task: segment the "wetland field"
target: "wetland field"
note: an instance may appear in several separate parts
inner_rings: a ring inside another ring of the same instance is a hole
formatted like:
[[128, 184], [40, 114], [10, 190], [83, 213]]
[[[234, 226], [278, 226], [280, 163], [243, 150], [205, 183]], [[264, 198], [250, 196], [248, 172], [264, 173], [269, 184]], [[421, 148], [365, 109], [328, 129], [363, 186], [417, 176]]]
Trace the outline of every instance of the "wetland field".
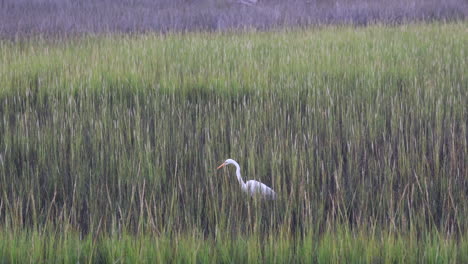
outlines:
[[[269, 30], [234, 30], [129, 34], [123, 33], [93, 33], [64, 37], [35, 35], [23, 38], [3, 38], [0, 42], [0, 263], [382, 263], [468, 263], [468, 24], [463, 21], [442, 22], [434, 21], [398, 24], [346, 25], [327, 25]], [[240, 162], [244, 180], [258, 180], [272, 187], [279, 195], [275, 201], [253, 199], [242, 193], [232, 167], [215, 170], [228, 157]]]

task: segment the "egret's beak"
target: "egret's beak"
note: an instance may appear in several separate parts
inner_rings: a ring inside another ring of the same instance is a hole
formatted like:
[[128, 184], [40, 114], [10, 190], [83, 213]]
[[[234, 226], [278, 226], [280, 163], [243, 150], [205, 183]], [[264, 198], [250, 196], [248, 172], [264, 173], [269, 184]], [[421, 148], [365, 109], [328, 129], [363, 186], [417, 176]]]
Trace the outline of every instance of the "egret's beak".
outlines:
[[225, 166], [227, 164], [225, 163], [221, 164], [221, 165], [216, 168], [219, 169]]

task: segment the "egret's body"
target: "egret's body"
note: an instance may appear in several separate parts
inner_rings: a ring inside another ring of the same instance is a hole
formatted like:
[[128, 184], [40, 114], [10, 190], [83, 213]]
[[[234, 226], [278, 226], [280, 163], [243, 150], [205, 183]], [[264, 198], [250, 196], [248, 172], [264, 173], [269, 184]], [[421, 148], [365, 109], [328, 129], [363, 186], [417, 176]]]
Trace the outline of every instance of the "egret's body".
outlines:
[[262, 183], [254, 180], [250, 180], [245, 183], [241, 177], [240, 168], [239, 164], [234, 160], [230, 159], [227, 159], [226, 161], [217, 168], [218, 169], [227, 165], [230, 164], [234, 165], [236, 168], [236, 175], [242, 190], [243, 191], [248, 194], [252, 196], [260, 196], [264, 198], [271, 199], [276, 199], [276, 194], [273, 189]]

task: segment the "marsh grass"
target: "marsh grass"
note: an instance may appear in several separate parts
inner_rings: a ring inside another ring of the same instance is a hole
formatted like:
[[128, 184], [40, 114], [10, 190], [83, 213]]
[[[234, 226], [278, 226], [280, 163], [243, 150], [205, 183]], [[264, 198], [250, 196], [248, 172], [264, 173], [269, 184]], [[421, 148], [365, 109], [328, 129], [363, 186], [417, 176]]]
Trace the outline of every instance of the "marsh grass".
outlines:
[[15, 233], [5, 232], [0, 233], [0, 262], [5, 263], [47, 262], [80, 263], [164, 263], [172, 262], [183, 263], [256, 263], [262, 262], [275, 263], [293, 262], [298, 263], [425, 263], [463, 263], [467, 261], [466, 251], [468, 247], [466, 236], [458, 241], [444, 238], [432, 232], [425, 233], [422, 239], [409, 235], [402, 236], [386, 232], [382, 237], [359, 233], [355, 234], [341, 227], [336, 232], [327, 233], [323, 236], [307, 235], [302, 239], [279, 236], [269, 236], [264, 242], [256, 236], [244, 236], [231, 239], [229, 235], [206, 239], [201, 232], [194, 232], [176, 236], [165, 235], [153, 236], [144, 233], [137, 237], [126, 233], [103, 236], [98, 239], [90, 235], [83, 237], [75, 232], [48, 234], [40, 233], [36, 231]]
[[[130, 36], [126, 35], [91, 36], [64, 40], [34, 39], [0, 43], [0, 221], [2, 228], [2, 254], [8, 260], [62, 258], [66, 263], [88, 257], [139, 262], [143, 259], [202, 261], [238, 262], [311, 260], [339, 262], [344, 259], [360, 262], [411, 262], [422, 257], [430, 261], [458, 262], [467, 256], [468, 133], [467, 46], [466, 23], [442, 24], [392, 26], [374, 26], [366, 28], [333, 27], [275, 32], [237, 32], [213, 34], [204, 33]], [[235, 158], [241, 165], [244, 179], [257, 179], [272, 187], [279, 195], [278, 202], [253, 201], [241, 193], [232, 168], [215, 171], [216, 166], [227, 158]], [[19, 249], [35, 245], [43, 245], [31, 251], [31, 257], [19, 254]]]
[[468, 3], [463, 0], [411, 0], [336, 0], [332, 1], [316, 0], [296, 0], [292, 1], [272, 0], [259, 0], [256, 5], [244, 5], [242, 0], [199, 0], [195, 1], [179, 0], [135, 0], [129, 1], [87, 0], [11, 0], [1, 0], [0, 5], [0, 38], [15, 38], [33, 35], [62, 36], [60, 37], [94, 33], [122, 33], [131, 34], [149, 32], [184, 32], [203, 31], [218, 32], [251, 28], [259, 30], [272, 30], [288, 27], [304, 27], [314, 25], [355, 25], [362, 26], [380, 23], [392, 25], [421, 21], [464, 21], [468, 13]]

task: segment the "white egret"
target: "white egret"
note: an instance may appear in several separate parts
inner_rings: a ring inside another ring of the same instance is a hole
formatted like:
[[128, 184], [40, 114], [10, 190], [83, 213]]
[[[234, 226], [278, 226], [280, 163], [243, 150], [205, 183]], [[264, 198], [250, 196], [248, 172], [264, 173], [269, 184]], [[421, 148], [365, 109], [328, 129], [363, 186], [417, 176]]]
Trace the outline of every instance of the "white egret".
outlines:
[[275, 191], [266, 185], [260, 182], [254, 180], [250, 180], [245, 183], [242, 178], [240, 172], [240, 167], [238, 163], [234, 160], [232, 159], [228, 159], [224, 162], [220, 166], [216, 168], [219, 169], [229, 164], [233, 164], [236, 168], [236, 174], [242, 190], [243, 191], [253, 197], [258, 195], [264, 198], [270, 199], [272, 200], [276, 199], [276, 195]]

